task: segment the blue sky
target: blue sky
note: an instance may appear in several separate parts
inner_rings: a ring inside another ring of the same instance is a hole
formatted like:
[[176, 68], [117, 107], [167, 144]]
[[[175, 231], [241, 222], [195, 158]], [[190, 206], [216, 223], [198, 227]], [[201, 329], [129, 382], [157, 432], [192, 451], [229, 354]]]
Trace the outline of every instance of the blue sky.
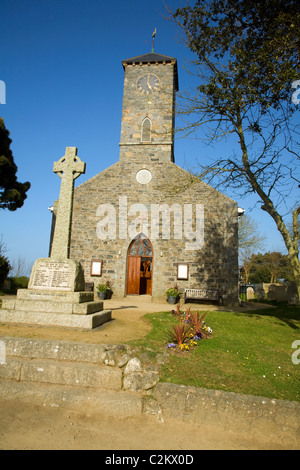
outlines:
[[[53, 162], [63, 156], [66, 146], [77, 146], [79, 158], [86, 162], [86, 173], [77, 180], [76, 184], [80, 184], [106, 168], [118, 160], [123, 88], [123, 73], [122, 60], [152, 51], [152, 32], [157, 28], [155, 51], [178, 59], [179, 83], [181, 91], [194, 85], [194, 78], [188, 74], [184, 67], [188, 60], [193, 58], [186, 46], [178, 40], [179, 30], [163, 17], [168, 15], [162, 0], [99, 1], [92, 0], [0, 0], [1, 35], [0, 62], [0, 79], [6, 83], [6, 104], [0, 104], [0, 113], [13, 141], [11, 147], [18, 170], [18, 181], [30, 181], [32, 186], [23, 207], [15, 212], [0, 211], [0, 232], [9, 249], [7, 256], [11, 259], [24, 258], [31, 264], [38, 258], [48, 256], [51, 215], [48, 209], [59, 195], [60, 179], [52, 172]], [[284, 245], [272, 219], [258, 208], [254, 208], [256, 197], [238, 198], [227, 191], [251, 216], [258, 223], [260, 232], [266, 236], [265, 250], [284, 250]], [[175, 161], [179, 166], [190, 167], [214, 155], [217, 150], [192, 139], [175, 139]], [[168, 0], [167, 4], [173, 9], [183, 5], [184, 1]]]

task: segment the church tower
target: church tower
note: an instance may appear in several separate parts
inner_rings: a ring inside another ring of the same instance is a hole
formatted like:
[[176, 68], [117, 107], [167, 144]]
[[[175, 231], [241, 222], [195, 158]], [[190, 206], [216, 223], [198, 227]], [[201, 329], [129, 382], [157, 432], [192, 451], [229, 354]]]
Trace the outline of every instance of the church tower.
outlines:
[[131, 161], [149, 164], [153, 162], [174, 162], [174, 132], [175, 94], [178, 89], [178, 83], [177, 62], [175, 58], [152, 52], [122, 61], [125, 73], [120, 144], [120, 161]]

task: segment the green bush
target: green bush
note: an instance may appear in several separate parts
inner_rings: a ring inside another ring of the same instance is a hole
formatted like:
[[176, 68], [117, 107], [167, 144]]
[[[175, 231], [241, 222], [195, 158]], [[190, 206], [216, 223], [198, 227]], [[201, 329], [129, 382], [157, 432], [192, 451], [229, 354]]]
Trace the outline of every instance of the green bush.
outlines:
[[19, 289], [21, 288], [26, 289], [28, 286], [29, 278], [25, 276], [22, 276], [18, 277], [10, 277], [9, 279], [11, 282], [11, 291], [15, 292]]
[[8, 259], [3, 256], [0, 256], [0, 289], [8, 275], [11, 268]]

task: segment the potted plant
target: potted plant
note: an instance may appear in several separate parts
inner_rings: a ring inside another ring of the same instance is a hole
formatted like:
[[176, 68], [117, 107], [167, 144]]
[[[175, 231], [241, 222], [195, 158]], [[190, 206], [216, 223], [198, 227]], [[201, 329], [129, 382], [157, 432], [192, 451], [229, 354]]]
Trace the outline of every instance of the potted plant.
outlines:
[[104, 284], [99, 284], [97, 287], [97, 291], [98, 297], [100, 300], [104, 300], [108, 291], [109, 291], [109, 287], [106, 283]]
[[112, 282], [110, 280], [106, 280], [108, 281], [105, 281], [107, 287], [106, 296], [105, 298], [107, 299], [111, 299], [113, 291], [112, 293]]
[[175, 286], [175, 287], [167, 289], [166, 293], [167, 297], [167, 300], [169, 304], [175, 304], [179, 295], [179, 291], [177, 286]]

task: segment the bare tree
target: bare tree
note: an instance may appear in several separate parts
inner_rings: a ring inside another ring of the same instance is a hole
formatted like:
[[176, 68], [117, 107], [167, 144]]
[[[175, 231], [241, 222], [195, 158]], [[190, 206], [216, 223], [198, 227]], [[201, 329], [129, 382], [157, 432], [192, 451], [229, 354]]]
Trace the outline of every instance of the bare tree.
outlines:
[[18, 258], [13, 260], [12, 263], [11, 275], [14, 277], [18, 277], [22, 276], [29, 277], [31, 272], [32, 267], [30, 263], [28, 263], [24, 257], [19, 256]]
[[1, 234], [0, 239], [0, 256], [4, 256], [7, 252], [8, 250], [7, 245], [3, 238], [3, 234]]
[[[296, 0], [198, 0], [194, 7], [187, 6], [169, 14], [183, 32], [187, 46], [195, 53], [196, 59], [194, 63], [198, 85], [193, 92], [182, 93], [178, 113], [184, 122], [180, 129], [185, 135], [199, 131], [212, 143], [227, 139], [233, 149], [230, 154], [214, 158], [211, 164], [202, 166], [198, 176], [217, 187], [230, 187], [243, 195], [251, 193], [256, 195], [262, 210], [271, 216], [283, 238], [293, 270], [300, 299], [300, 268], [298, 242], [298, 220], [300, 212], [299, 197], [293, 193], [299, 186], [299, 132], [296, 126], [295, 114], [298, 108], [292, 101], [292, 82], [299, 77], [299, 40], [300, 16]], [[291, 234], [288, 228], [289, 216], [292, 227]]]
[[263, 248], [265, 239], [266, 237], [262, 235], [258, 232], [258, 227], [256, 222], [248, 215], [244, 214], [239, 220], [239, 252], [240, 262], [242, 262], [250, 257], [254, 252], [259, 250]]

